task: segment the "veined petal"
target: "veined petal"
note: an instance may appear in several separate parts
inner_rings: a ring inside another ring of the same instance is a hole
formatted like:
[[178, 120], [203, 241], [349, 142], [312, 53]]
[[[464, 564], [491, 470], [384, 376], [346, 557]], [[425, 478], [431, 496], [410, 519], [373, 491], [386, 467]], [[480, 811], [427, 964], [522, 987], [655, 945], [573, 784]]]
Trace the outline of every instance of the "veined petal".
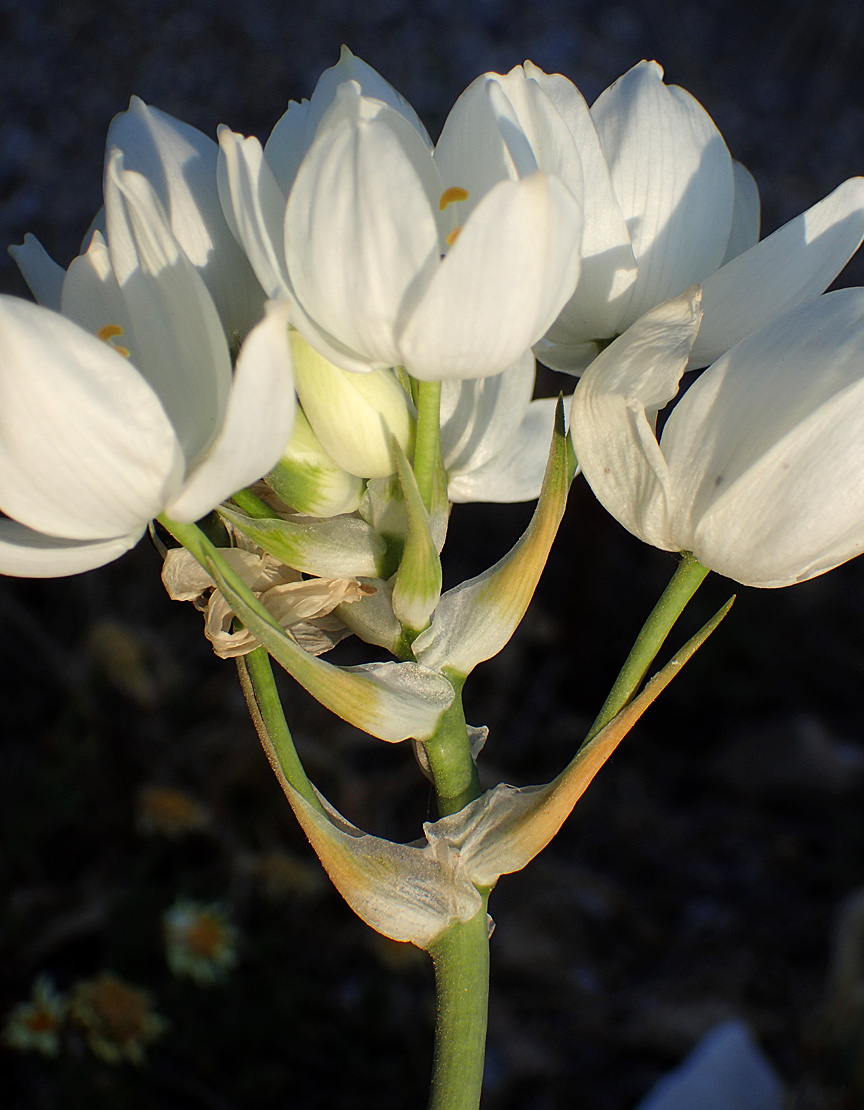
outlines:
[[[531, 399], [535, 377], [534, 357], [530, 351], [526, 351], [513, 365], [500, 374], [485, 378], [447, 380], [442, 383], [440, 408], [441, 446], [444, 466], [451, 476], [474, 470], [495, 457], [510, 443], [517, 432]], [[543, 467], [545, 463], [547, 443], [543, 456]]]
[[704, 564], [747, 585], [784, 586], [822, 573], [864, 550], [864, 289], [849, 289], [830, 293], [781, 317], [735, 347], [700, 377], [671, 415], [661, 441], [675, 486], [675, 532]]
[[201, 276], [213, 299], [229, 340], [235, 334], [243, 337], [262, 316], [264, 296], [247, 260], [228, 227], [220, 204], [216, 178], [218, 146], [210, 138], [198, 130], [132, 96], [128, 111], [115, 116], [109, 128], [106, 146], [108, 152], [116, 148], [123, 152], [125, 169], [142, 174], [148, 180], [167, 215], [171, 229], [178, 244]]
[[283, 248], [286, 194], [280, 189], [266, 160], [259, 141], [255, 137], [245, 138], [222, 126], [219, 130], [219, 154], [217, 168], [218, 190], [227, 221], [250, 261], [259, 281], [272, 300], [284, 295], [290, 290]]
[[[508, 79], [495, 74], [484, 74], [471, 83], [458, 99], [449, 113], [435, 149], [434, 158], [445, 187], [458, 187], [466, 190], [467, 196], [456, 203], [459, 222], [463, 223], [479, 202], [495, 185], [504, 180], [516, 180], [542, 169], [516, 111], [501, 83]], [[575, 167], [577, 194], [581, 193], [581, 168], [577, 163]]]
[[550, 430], [553, 426], [556, 401], [553, 397], [532, 401], [524, 412], [522, 422], [498, 454], [479, 466], [461, 473], [452, 473], [448, 483], [449, 499], [454, 502], [512, 503], [533, 500], [539, 496], [549, 450]]
[[692, 366], [705, 366], [746, 336], [781, 313], [817, 296], [831, 283], [864, 239], [864, 176], [847, 180], [824, 199], [727, 264], [705, 281], [703, 291], [704, 321], [692, 353]]
[[115, 350], [131, 351], [139, 349], [131, 320], [111, 263], [110, 254], [101, 232], [94, 231], [87, 250], [72, 261], [64, 281], [60, 306], [63, 315], [74, 321], [91, 334], [98, 337], [104, 335]]
[[732, 160], [735, 188], [735, 195], [730, 233], [722, 265], [754, 246], [759, 240], [761, 217], [761, 207], [758, 186], [752, 175], [740, 162]]
[[677, 392], [700, 320], [698, 287], [648, 312], [596, 358], [577, 385], [570, 411], [571, 438], [584, 476], [601, 503], [622, 525], [638, 537], [662, 549], [679, 549], [670, 532], [670, 479], [667, 465], [655, 436], [656, 414]]
[[[392, 334], [399, 321], [420, 294], [439, 263], [439, 235], [432, 207], [440, 195], [440, 182], [429, 153], [416, 131], [401, 114], [379, 102], [363, 98], [353, 83], [341, 86], [337, 100], [298, 172], [288, 204], [285, 229], [285, 243], [289, 277], [297, 299], [315, 324], [373, 366], [397, 366], [401, 359]], [[299, 331], [305, 331], [302, 319], [294, 320]], [[316, 336], [306, 335], [314, 346]]]
[[284, 302], [269, 302], [265, 317], [249, 334], [239, 353], [222, 425], [204, 456], [179, 493], [166, 508], [169, 515], [182, 522], [194, 522], [224, 499], [267, 473], [280, 457], [290, 437], [296, 408], [288, 330], [288, 308]]
[[338, 63], [321, 73], [310, 101], [290, 102], [288, 109], [276, 124], [265, 146], [266, 158], [285, 196], [289, 194], [300, 163], [314, 138], [319, 124], [335, 99], [339, 86], [348, 81], [355, 82], [363, 96], [381, 101], [402, 114], [418, 132], [430, 151], [433, 146], [423, 125], [408, 101], [370, 66], [352, 54], [348, 47], [343, 45]]
[[157, 514], [180, 483], [184, 461], [170, 422], [152, 390], [126, 359], [70, 321], [44, 308], [7, 296], [0, 299], [0, 349], [3, 355], [0, 377], [0, 505], [6, 513], [34, 529], [73, 540], [99, 540], [140, 535], [146, 522]]
[[579, 272], [579, 242], [583, 218], [578, 204], [560, 180], [538, 173], [517, 182], [503, 181], [487, 194], [469, 218], [447, 257], [440, 263], [428, 289], [398, 339], [402, 365], [419, 380], [486, 377], [508, 369], [545, 332], [573, 291]]
[[655, 63], [640, 62], [600, 95], [591, 112], [610, 170], [612, 183], [630, 231], [639, 271], [622, 327], [634, 321], [652, 306], [678, 294], [715, 271], [724, 256], [730, 232], [734, 197], [734, 182], [730, 155], [716, 126], [700, 104], [682, 88], [663, 85], [662, 69]]
[[18, 267], [34, 297], [41, 305], [56, 311], [60, 311], [60, 301], [65, 272], [62, 267], [52, 260], [36, 236], [26, 233], [23, 244], [10, 246], [8, 250]]
[[128, 535], [106, 540], [84, 541], [69, 540], [35, 531], [13, 520], [0, 519], [0, 574], [31, 578], [42, 577], [60, 577], [80, 573], [106, 564], [114, 560], [135, 545], [145, 528], [141, 527]]
[[113, 153], [106, 171], [105, 197], [109, 247], [112, 263], [137, 340], [136, 349], [131, 352], [135, 364], [157, 393], [177, 432], [189, 465], [194, 465], [209, 446], [222, 423], [231, 383], [231, 364], [225, 336], [212, 300], [199, 275], [177, 244], [158, 199], [144, 176], [123, 169], [121, 152]]
[[613, 188], [609, 170], [587, 103], [573, 83], [560, 74], [547, 74], [530, 62], [525, 62], [524, 76], [539, 89], [563, 121], [568, 131], [581, 168], [582, 185], [581, 194], [576, 192], [567, 174], [553, 169], [544, 156], [539, 167], [546, 172], [557, 172], [582, 203], [584, 220], [581, 250], [582, 266], [578, 285], [572, 297], [562, 310], [556, 325], [570, 345], [577, 339], [590, 340], [610, 337], [618, 331], [637, 273], [629, 230]]

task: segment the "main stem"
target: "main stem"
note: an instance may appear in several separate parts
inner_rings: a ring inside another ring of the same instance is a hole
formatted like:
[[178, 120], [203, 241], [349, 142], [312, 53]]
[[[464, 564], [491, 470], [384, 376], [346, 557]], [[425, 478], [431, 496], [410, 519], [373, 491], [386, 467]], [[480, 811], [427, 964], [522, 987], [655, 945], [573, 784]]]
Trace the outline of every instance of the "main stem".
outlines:
[[417, 418], [413, 467], [419, 491], [427, 510], [431, 510], [435, 485], [435, 476], [439, 461], [440, 429], [440, 408], [441, 382], [418, 381], [416, 390]]
[[435, 970], [437, 1001], [436, 1040], [429, 1110], [477, 1110], [480, 1102], [484, 1065], [488, 1001], [489, 951], [486, 903], [488, 892], [484, 892], [483, 906], [473, 919], [465, 923], [456, 922], [429, 947]]

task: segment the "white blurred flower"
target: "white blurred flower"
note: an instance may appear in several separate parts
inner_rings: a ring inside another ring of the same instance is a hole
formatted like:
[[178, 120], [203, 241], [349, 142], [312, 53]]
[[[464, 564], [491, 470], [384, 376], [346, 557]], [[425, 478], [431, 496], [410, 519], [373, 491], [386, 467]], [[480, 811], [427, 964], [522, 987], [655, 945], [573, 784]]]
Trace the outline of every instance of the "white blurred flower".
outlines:
[[205, 904], [188, 899], [179, 899], [163, 914], [163, 932], [168, 965], [175, 976], [190, 978], [199, 986], [211, 985], [225, 978], [237, 961], [238, 930], [229, 920], [225, 909], [219, 904]]
[[225, 129], [221, 132], [220, 189], [226, 214], [269, 297], [291, 299], [292, 322], [312, 345], [338, 366], [355, 371], [402, 366], [420, 381], [486, 377], [507, 370], [545, 332], [573, 291], [578, 275], [582, 214], [578, 203], [558, 178], [535, 172], [516, 180], [500, 181], [463, 220], [462, 208], [469, 194], [462, 182], [476, 176], [470, 160], [482, 159], [483, 151], [467, 151], [465, 162], [444, 175], [430, 153], [428, 137], [404, 101], [368, 67], [345, 55], [305, 108], [286, 115], [263, 152], [256, 139], [245, 139]]
[[772, 321], [719, 359], [687, 390], [666, 421], [658, 444], [655, 429], [657, 416], [677, 392], [700, 321], [698, 291], [692, 291], [649, 312], [593, 362], [576, 388], [571, 408], [571, 433], [582, 471], [601, 503], [631, 532], [660, 549], [690, 551], [706, 567], [748, 585], [779, 588], [820, 575], [864, 551], [864, 288], [831, 292]]
[[548, 75], [528, 61], [505, 75], [487, 73], [471, 84], [450, 112], [435, 152], [444, 178], [460, 166], [472, 206], [502, 179], [518, 179], [536, 170], [559, 176], [583, 206], [582, 266], [577, 290], [535, 350], [541, 361], [556, 369], [580, 372], [613, 337], [624, 332], [640, 315], [698, 282], [703, 283], [703, 324], [691, 354], [691, 365], [703, 366], [775, 316], [820, 294], [841, 270], [864, 238], [864, 178], [850, 179], [822, 201], [758, 244], [760, 218], [758, 188], [747, 170], [731, 158], [720, 133], [702, 106], [684, 89], [663, 84], [663, 71], [656, 63], [642, 61], [605, 90], [590, 109], [574, 84], [559, 74]]

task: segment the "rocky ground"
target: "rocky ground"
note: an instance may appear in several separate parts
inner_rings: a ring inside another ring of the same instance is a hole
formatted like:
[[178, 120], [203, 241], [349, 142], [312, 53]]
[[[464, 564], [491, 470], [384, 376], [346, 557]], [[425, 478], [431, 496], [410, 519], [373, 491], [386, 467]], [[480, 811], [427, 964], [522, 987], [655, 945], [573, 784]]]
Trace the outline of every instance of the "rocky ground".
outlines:
[[[7, 1013], [45, 973], [64, 991], [107, 970], [145, 989], [169, 1024], [140, 1067], [102, 1062], [75, 1031], [56, 1058], [2, 1051], [0, 1102], [4, 1107], [254, 1110], [280, 1106], [408, 1110], [424, 1103], [434, 1014], [430, 971], [421, 953], [382, 942], [363, 928], [324, 884], [254, 738], [231, 665], [211, 656], [193, 608], [169, 602], [158, 582], [159, 556], [147, 543], [111, 567], [66, 581], [0, 581], [2, 731], [0, 735], [0, 1011]], [[748, 1019], [799, 1110], [836, 1110], [861, 1104], [864, 1015], [852, 990], [844, 1007], [825, 1008], [837, 908], [864, 884], [863, 592], [856, 562], [824, 578], [784, 592], [741, 590], [731, 617], [605, 768], [553, 846], [524, 873], [502, 882], [494, 897], [493, 980], [486, 1101], [487, 1110], [626, 1110], [713, 1025], [731, 1015]], [[102, 144], [108, 122], [133, 93], [211, 133], [219, 123], [265, 136], [289, 98], [307, 95], [344, 40], [405, 93], [434, 131], [459, 91], [484, 69], [505, 69], [527, 58], [572, 77], [590, 100], [640, 57], [654, 57], [702, 101], [761, 186], [768, 231], [864, 168], [864, 11], [839, 2], [590, 4], [575, 0], [425, 0], [324, 0], [306, 7], [263, 1], [198, 3], [0, 1], [0, 241], [16, 242], [30, 229], [66, 265], [100, 202]], [[637, 630], [674, 568], [674, 561], [626, 536], [577, 481], [560, 538], [530, 616], [507, 651], [478, 671], [467, 693], [469, 719], [492, 729], [484, 760], [488, 781], [543, 782], [561, 767], [599, 706]], [[372, 744], [328, 717], [286, 682], [286, 707], [311, 774], [340, 809], [369, 831], [410, 840], [429, 811], [429, 797], [407, 748]], [[223, 905], [238, 931], [236, 966], [214, 987], [173, 976], [166, 965], [160, 916], [179, 896]], [[527, 520], [529, 509], [456, 508], [448, 548], [451, 581], [476, 573], [505, 552]], [[142, 791], [153, 785], [180, 789], [199, 806], [200, 828], [171, 838], [142, 822]], [[732, 584], [711, 578], [685, 618], [678, 643], [726, 600]], [[24, 292], [11, 263], [0, 258], [0, 289]], [[860, 261], [842, 275], [841, 285], [863, 280]]]

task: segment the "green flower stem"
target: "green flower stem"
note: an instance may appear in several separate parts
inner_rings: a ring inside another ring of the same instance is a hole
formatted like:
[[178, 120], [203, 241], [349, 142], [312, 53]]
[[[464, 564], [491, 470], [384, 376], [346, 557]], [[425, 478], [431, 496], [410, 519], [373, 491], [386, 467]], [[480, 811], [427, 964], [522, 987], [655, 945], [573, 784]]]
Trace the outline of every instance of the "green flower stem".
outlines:
[[429, 1110], [477, 1110], [480, 1101], [484, 1064], [488, 1001], [489, 963], [489, 935], [486, 907], [487, 891], [483, 891], [484, 903], [477, 915], [466, 923], [456, 922], [434, 941], [429, 950], [434, 963], [437, 998], [436, 1039]]
[[231, 498], [239, 508], [249, 516], [258, 519], [272, 518], [275, 514], [260, 498], [248, 489], [243, 489], [235, 493]]
[[261, 735], [262, 743], [271, 762], [274, 758], [285, 779], [313, 806], [321, 812], [326, 812], [306, 773], [295, 747], [284, 713], [267, 651], [263, 646], [238, 659], [238, 670], [242, 687], [253, 719]]
[[435, 734], [424, 744], [436, 792], [440, 817], [458, 812], [482, 793], [476, 766], [470, 751], [470, 745], [461, 694], [464, 678], [447, 674], [456, 691], [453, 703], [442, 716]]
[[584, 741], [583, 746], [604, 728], [632, 698], [676, 621], [709, 572], [688, 552], [684, 552], [676, 571], [642, 628], [607, 699]]
[[435, 487], [435, 478], [438, 465], [440, 448], [440, 405], [441, 383], [421, 381], [417, 383], [416, 400], [418, 414], [417, 419], [413, 465], [418, 487], [426, 509], [431, 512]]

